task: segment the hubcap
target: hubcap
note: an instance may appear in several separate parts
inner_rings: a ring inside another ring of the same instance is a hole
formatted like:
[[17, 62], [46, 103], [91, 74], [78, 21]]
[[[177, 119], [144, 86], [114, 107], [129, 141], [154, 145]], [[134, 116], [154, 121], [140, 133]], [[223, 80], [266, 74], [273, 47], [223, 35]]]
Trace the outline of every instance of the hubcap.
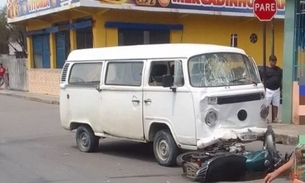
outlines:
[[169, 153], [169, 146], [167, 142], [165, 141], [167, 140], [162, 139], [164, 140], [160, 140], [159, 144], [158, 142], [157, 152], [158, 156], [162, 161], [166, 161], [167, 157], [168, 159]]
[[80, 144], [82, 147], [83, 148], [85, 149], [88, 148], [89, 144], [89, 138], [87, 134], [88, 133], [82, 132], [84, 133], [81, 133], [79, 138]]

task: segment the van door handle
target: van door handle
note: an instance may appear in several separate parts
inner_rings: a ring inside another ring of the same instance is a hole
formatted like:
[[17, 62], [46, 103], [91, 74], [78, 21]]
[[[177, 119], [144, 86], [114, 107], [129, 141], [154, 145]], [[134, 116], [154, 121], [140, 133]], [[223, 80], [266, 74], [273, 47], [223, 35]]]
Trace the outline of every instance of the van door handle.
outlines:
[[143, 101], [146, 103], [151, 103], [153, 101], [151, 99], [147, 99]]
[[139, 103], [140, 101], [141, 100], [133, 99], [132, 102]]

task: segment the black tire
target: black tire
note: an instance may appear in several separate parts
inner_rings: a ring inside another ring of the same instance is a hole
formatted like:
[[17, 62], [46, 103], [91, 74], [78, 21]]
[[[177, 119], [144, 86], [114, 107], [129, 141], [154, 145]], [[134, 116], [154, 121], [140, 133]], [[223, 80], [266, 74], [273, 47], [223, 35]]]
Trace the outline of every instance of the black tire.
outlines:
[[202, 163], [208, 160], [217, 156], [221, 156], [227, 154], [231, 154], [230, 152], [226, 151], [211, 152], [197, 151], [191, 151], [183, 153], [178, 156], [177, 157], [176, 161], [178, 166], [183, 166], [184, 163], [189, 162], [195, 162], [199, 158]]
[[[176, 164], [176, 159], [178, 155], [179, 151], [179, 150], [172, 136], [170, 131], [166, 129], [165, 129], [158, 131], [154, 138], [153, 145], [153, 149], [155, 158], [160, 165], [163, 166], [169, 167], [177, 165]], [[166, 152], [161, 152], [162, 150]]]
[[197, 151], [188, 151], [190, 152], [186, 152], [181, 154], [177, 156], [176, 160], [176, 164], [180, 167], [182, 167], [185, 162], [192, 162], [193, 157], [192, 159], [192, 157], [195, 153], [195, 155], [199, 155], [201, 153]]
[[95, 136], [93, 131], [89, 126], [85, 125], [82, 125], [78, 127], [76, 133], [76, 142], [78, 147], [81, 152], [93, 152], [97, 150], [98, 148], [99, 142], [99, 138]]

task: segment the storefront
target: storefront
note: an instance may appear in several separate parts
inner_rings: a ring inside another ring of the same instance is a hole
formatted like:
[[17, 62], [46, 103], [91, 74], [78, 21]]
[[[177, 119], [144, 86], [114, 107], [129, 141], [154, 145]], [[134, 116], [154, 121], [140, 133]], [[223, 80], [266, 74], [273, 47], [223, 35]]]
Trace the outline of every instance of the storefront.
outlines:
[[286, 2], [285, 19], [284, 36], [283, 65], [284, 69], [283, 90], [283, 108], [288, 110], [283, 110], [283, 121], [287, 123], [291, 123], [299, 125], [305, 125], [305, 30], [305, 6], [304, 1], [300, 0], [290, 0]]
[[[255, 58], [258, 64], [262, 64], [262, 25], [253, 15], [252, 0], [196, 0], [192, 1], [184, 0], [81, 0], [27, 0], [23, 1], [9, 0], [8, 5], [8, 19], [9, 23], [24, 24], [27, 28], [29, 92], [58, 95], [59, 89], [60, 72], [69, 52], [75, 49], [141, 44], [172, 43], [210, 43], [230, 46], [232, 44], [231, 37], [235, 37], [233, 45], [244, 49]], [[274, 21], [275, 33], [275, 53], [278, 57], [280, 66], [282, 66], [283, 38], [285, 1], [278, 0], [278, 12]], [[271, 54], [271, 25], [268, 23], [267, 36], [267, 54]]]

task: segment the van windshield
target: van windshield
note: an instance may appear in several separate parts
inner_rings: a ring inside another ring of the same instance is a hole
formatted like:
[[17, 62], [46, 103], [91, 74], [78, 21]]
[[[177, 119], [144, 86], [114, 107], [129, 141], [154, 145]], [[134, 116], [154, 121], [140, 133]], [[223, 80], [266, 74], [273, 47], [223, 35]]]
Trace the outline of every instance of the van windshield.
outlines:
[[190, 84], [194, 87], [213, 87], [222, 86], [243, 85], [257, 83], [261, 82], [257, 73], [256, 64], [250, 59], [245, 55], [237, 53], [210, 53], [196, 56], [189, 59], [188, 64], [188, 71], [190, 80]]

